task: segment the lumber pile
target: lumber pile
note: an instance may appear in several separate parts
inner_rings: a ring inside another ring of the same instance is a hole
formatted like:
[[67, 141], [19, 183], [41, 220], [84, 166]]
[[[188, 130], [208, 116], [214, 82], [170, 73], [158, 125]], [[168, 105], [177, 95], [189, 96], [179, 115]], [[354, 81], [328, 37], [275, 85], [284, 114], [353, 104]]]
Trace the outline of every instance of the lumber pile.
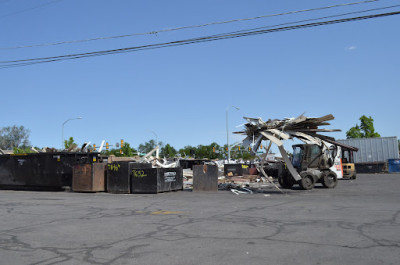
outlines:
[[322, 139], [327, 139], [334, 140], [333, 138], [323, 135], [318, 134], [324, 132], [335, 132], [342, 131], [339, 129], [322, 129], [318, 127], [323, 126], [330, 125], [329, 121], [333, 120], [334, 116], [331, 114], [317, 118], [313, 118], [302, 115], [295, 118], [286, 118], [281, 120], [277, 119], [270, 120], [264, 121], [260, 118], [254, 118], [244, 117], [247, 121], [245, 125], [245, 130], [238, 132], [234, 132], [238, 134], [243, 134], [251, 137], [260, 134], [260, 132], [267, 131], [272, 133], [276, 132], [280, 132], [285, 133], [290, 137], [294, 136], [292, 134], [297, 132], [306, 134], [315, 137]]

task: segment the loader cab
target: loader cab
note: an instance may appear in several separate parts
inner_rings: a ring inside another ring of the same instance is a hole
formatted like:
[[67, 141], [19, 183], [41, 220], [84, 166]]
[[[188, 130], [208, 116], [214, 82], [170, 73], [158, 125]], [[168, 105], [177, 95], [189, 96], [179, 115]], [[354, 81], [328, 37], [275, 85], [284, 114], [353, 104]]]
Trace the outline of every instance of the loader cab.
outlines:
[[302, 171], [307, 170], [307, 168], [319, 168], [321, 160], [322, 155], [322, 151], [320, 147], [318, 145], [306, 144], [299, 144], [297, 145], [293, 145], [293, 153], [292, 164], [299, 172]]

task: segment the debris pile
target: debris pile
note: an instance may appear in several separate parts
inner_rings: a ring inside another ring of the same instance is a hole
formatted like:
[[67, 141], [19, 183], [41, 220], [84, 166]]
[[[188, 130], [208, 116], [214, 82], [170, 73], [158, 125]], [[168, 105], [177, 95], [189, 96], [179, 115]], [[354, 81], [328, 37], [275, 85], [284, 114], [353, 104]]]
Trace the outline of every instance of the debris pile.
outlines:
[[109, 156], [108, 161], [109, 163], [119, 161], [127, 161], [139, 163], [149, 163], [151, 164], [153, 168], [174, 168], [179, 167], [179, 159], [177, 159], [173, 161], [171, 161], [165, 158], [160, 158], [159, 155], [159, 145], [152, 150], [148, 153], [142, 157], [137, 156], [135, 157], [121, 157]]
[[[337, 175], [331, 169], [336, 162], [340, 161], [340, 145], [334, 138], [319, 134], [323, 132], [336, 132], [340, 129], [321, 129], [320, 126], [330, 125], [329, 121], [334, 119], [333, 115], [329, 114], [318, 118], [312, 118], [301, 115], [296, 118], [285, 118], [281, 120], [276, 119], [264, 121], [260, 118], [246, 118], [245, 130], [235, 133], [247, 136], [243, 141], [245, 147], [252, 146], [252, 154], [257, 156], [256, 152], [263, 140], [269, 141], [269, 145], [266, 149], [266, 154], [258, 156], [261, 162], [258, 168], [265, 177], [269, 178], [264, 169], [266, 157], [271, 147], [272, 143], [276, 144], [280, 152], [289, 172], [293, 179], [282, 175], [280, 181], [281, 186], [286, 188], [291, 187], [294, 183], [298, 183], [304, 189], [309, 189], [313, 188], [315, 182], [321, 182], [325, 186], [335, 187]], [[283, 146], [283, 141], [295, 138], [300, 140], [306, 144], [297, 146], [301, 149], [309, 152], [314, 145], [318, 153], [314, 153], [315, 158], [311, 161], [306, 161], [306, 157], [301, 155], [297, 158], [299, 165], [295, 168], [288, 156], [286, 151]], [[329, 178], [334, 179], [332, 184], [328, 185]], [[275, 185], [278, 190], [280, 188]]]
[[253, 136], [258, 137], [262, 134], [266, 134], [273, 135], [280, 139], [290, 139], [294, 137], [301, 138], [305, 140], [310, 140], [309, 136], [316, 138], [334, 140], [334, 138], [323, 135], [317, 134], [320, 132], [336, 132], [342, 130], [336, 129], [320, 129], [319, 126], [331, 125], [327, 121], [333, 120], [334, 116], [331, 114], [322, 117], [316, 118], [311, 118], [301, 115], [296, 118], [286, 118], [282, 120], [276, 119], [264, 121], [260, 118], [254, 118], [244, 117], [249, 122], [244, 125], [246, 127], [244, 131], [234, 132], [238, 134], [243, 134], [247, 136], [248, 140], [252, 139]]

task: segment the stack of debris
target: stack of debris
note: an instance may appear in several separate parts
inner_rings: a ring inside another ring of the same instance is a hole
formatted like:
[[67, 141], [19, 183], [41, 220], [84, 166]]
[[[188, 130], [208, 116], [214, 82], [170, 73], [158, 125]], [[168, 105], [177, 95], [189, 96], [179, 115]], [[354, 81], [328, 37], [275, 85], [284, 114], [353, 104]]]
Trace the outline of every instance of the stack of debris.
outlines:
[[[179, 159], [175, 161], [170, 161], [166, 159], [167, 158], [161, 159], [159, 156], [159, 152], [160, 148], [161, 147], [157, 146], [156, 147], [144, 156], [137, 162], [146, 163], [151, 163], [154, 169], [155, 168], [175, 168], [179, 166]], [[155, 158], [153, 155], [155, 152]]]
[[189, 168], [185, 168], [184, 170], [183, 168], [183, 181], [184, 189], [192, 189], [193, 185], [193, 170]]
[[263, 133], [266, 133], [272, 135], [276, 135], [282, 139], [286, 139], [294, 137], [298, 137], [307, 140], [308, 136], [316, 137], [324, 140], [327, 139], [334, 140], [334, 138], [323, 135], [317, 134], [320, 132], [336, 132], [341, 130], [335, 129], [321, 129], [317, 127], [331, 124], [326, 121], [334, 120], [334, 116], [330, 114], [319, 118], [311, 118], [301, 115], [296, 118], [286, 118], [282, 120], [275, 119], [273, 120], [264, 121], [260, 118], [252, 118], [244, 117], [249, 122], [245, 124], [246, 129], [244, 131], [236, 132], [234, 133], [247, 135], [249, 139], [247, 140], [251, 140], [253, 136], [257, 136]]
[[[337, 146], [341, 146], [334, 138], [319, 134], [322, 132], [336, 132], [341, 130], [335, 129], [321, 129], [320, 126], [330, 125], [329, 121], [334, 119], [333, 115], [329, 114], [318, 118], [311, 118], [301, 115], [296, 118], [286, 118], [281, 120], [277, 119], [264, 121], [260, 118], [245, 118], [247, 122], [244, 130], [236, 133], [245, 135], [246, 137], [243, 141], [245, 148], [252, 145], [252, 155], [257, 155], [256, 152], [263, 140], [269, 141], [269, 146], [266, 148], [267, 154], [271, 147], [272, 143], [276, 144], [289, 171], [295, 182], [297, 182], [305, 189], [311, 189], [316, 181], [320, 181], [322, 178], [329, 179], [324, 175], [330, 174], [329, 167], [332, 167], [336, 160], [340, 159], [340, 155]], [[296, 138], [304, 142], [305, 144], [318, 146], [320, 155], [321, 164], [312, 165], [317, 169], [304, 170], [298, 172], [293, 166], [283, 146], [283, 140]], [[259, 156], [261, 162], [259, 169], [266, 178], [269, 178], [264, 169], [264, 165], [266, 158], [266, 154]], [[280, 180], [284, 182], [281, 186], [289, 187], [294, 184], [290, 179]], [[321, 172], [319, 169], [326, 170]], [[301, 177], [299, 173], [303, 173]], [[311, 170], [314, 170], [311, 174]]]

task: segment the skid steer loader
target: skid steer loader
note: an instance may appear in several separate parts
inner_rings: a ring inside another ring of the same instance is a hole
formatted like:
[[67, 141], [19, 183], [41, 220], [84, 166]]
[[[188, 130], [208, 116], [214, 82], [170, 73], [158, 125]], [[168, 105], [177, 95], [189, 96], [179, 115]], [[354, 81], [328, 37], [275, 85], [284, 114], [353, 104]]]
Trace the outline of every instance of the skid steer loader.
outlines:
[[[334, 138], [319, 134], [325, 132], [338, 132], [338, 129], [321, 129], [319, 126], [331, 125], [326, 122], [335, 119], [331, 114], [316, 118], [305, 117], [303, 114], [295, 118], [276, 119], [265, 121], [260, 118], [254, 118], [244, 117], [248, 122], [242, 125], [246, 128], [241, 131], [235, 133], [247, 136], [243, 141], [243, 147], [252, 146], [251, 153], [256, 156], [262, 141], [269, 141], [269, 145], [266, 149], [266, 154], [268, 154], [272, 144], [277, 146], [282, 156], [284, 163], [273, 166], [278, 166], [279, 170], [274, 170], [274, 172], [278, 172], [277, 177], [282, 188], [291, 188], [294, 184], [299, 184], [301, 188], [308, 190], [313, 188], [316, 183], [320, 183], [327, 188], [334, 188], [337, 184], [337, 180], [343, 177], [343, 172], [341, 156], [343, 147], [357, 152], [357, 148], [346, 146], [335, 141]], [[283, 143], [294, 138], [298, 139], [305, 144], [293, 145], [293, 158], [289, 159]], [[268, 167], [268, 161], [265, 166], [267, 156], [259, 156], [261, 162], [259, 169], [266, 178], [268, 175], [263, 168]]]
[[316, 144], [303, 144], [293, 145], [293, 156], [291, 162], [292, 166], [295, 168], [301, 179], [296, 181], [287, 169], [282, 171], [277, 177], [279, 183], [282, 188], [289, 188], [298, 183], [302, 189], [309, 190], [313, 188], [316, 183], [321, 183], [326, 188], [334, 188], [337, 184], [338, 178], [342, 178], [343, 174], [340, 158], [340, 147], [331, 144], [328, 146], [325, 142], [324, 145], [320, 146]]

